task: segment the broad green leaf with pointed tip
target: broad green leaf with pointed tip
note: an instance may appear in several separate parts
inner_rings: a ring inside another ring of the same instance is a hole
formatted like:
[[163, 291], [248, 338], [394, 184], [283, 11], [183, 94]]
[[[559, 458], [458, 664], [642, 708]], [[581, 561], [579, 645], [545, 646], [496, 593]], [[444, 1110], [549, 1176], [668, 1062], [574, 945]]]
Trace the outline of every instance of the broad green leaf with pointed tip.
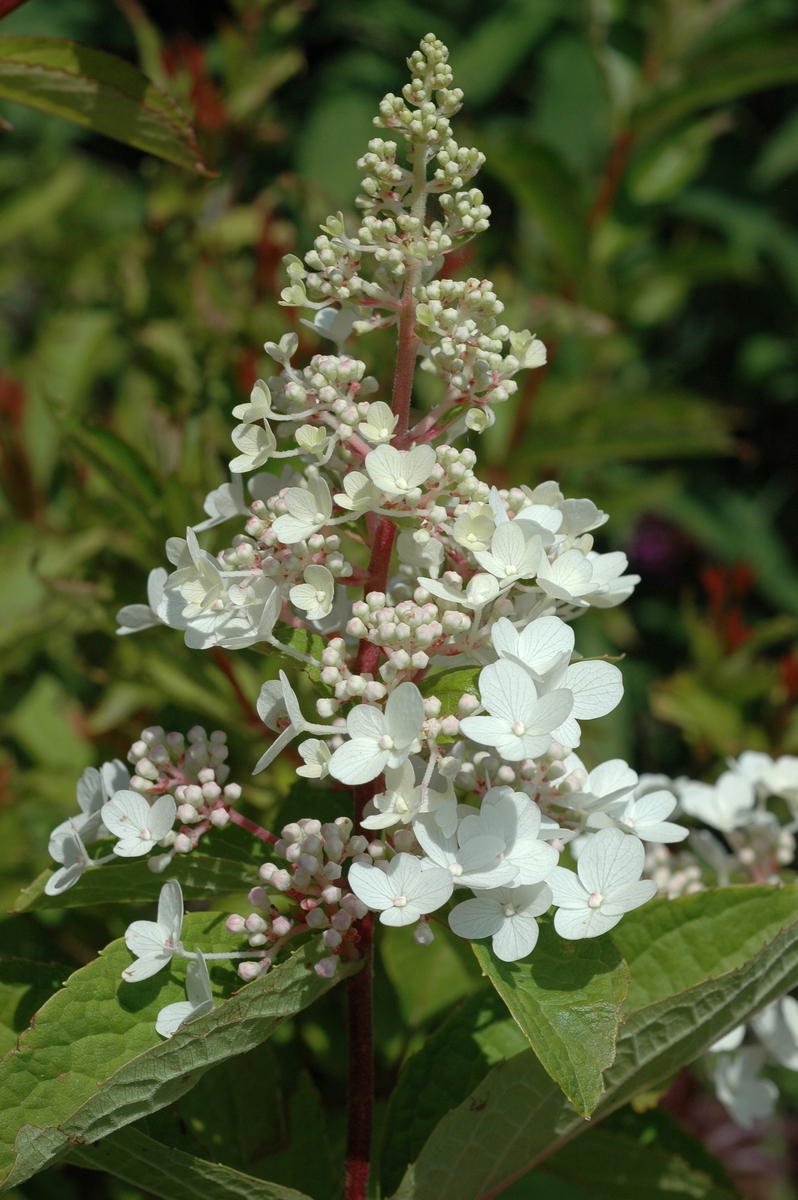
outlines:
[[738, 44], [697, 56], [688, 62], [686, 69], [679, 77], [678, 85], [667, 90], [657, 91], [633, 114], [632, 127], [637, 137], [646, 137], [665, 126], [697, 111], [758, 91], [792, 82], [798, 79], [798, 37], [781, 34], [753, 39], [749, 36]]
[[[656, 901], [624, 917], [612, 936], [629, 965], [632, 978], [616, 1046], [616, 1059], [604, 1076], [606, 1094], [593, 1117], [607, 1115], [638, 1093], [657, 1085], [705, 1051], [713, 1041], [798, 983], [798, 886], [725, 888], [676, 899]], [[585, 1130], [584, 1120], [529, 1050], [494, 1066], [471, 1093], [462, 1095], [456, 1108], [452, 1089], [438, 1110], [441, 1118], [395, 1192], [396, 1200], [483, 1200], [537, 1165], [556, 1149]], [[423, 1107], [434, 1083], [418, 1088], [417, 1103]], [[418, 1080], [424, 1079], [422, 1062], [415, 1066]]]
[[64, 118], [188, 169], [206, 175], [211, 174], [202, 161], [193, 130], [176, 102], [137, 69], [118, 57], [69, 40], [37, 37], [0, 38], [0, 97]]
[[[121, 972], [133, 960], [122, 939], [111, 944], [98, 959], [76, 972], [40, 1010], [31, 1029], [21, 1036], [18, 1048], [0, 1061], [0, 1191], [15, 1186], [65, 1154], [77, 1144], [94, 1142], [179, 1098], [210, 1066], [243, 1053], [266, 1040], [280, 1024], [324, 994], [336, 982], [321, 979], [312, 968], [318, 956], [314, 943], [302, 947], [280, 966], [246, 986], [241, 985], [230, 961], [210, 963], [214, 998], [223, 1002], [165, 1042], [155, 1031], [155, 1018], [164, 1005], [185, 999], [183, 960], [172, 960], [171, 969], [132, 985], [121, 980]], [[183, 931], [184, 944], [211, 952], [240, 948], [240, 940], [226, 933], [222, 913], [186, 914]], [[359, 969], [356, 964], [341, 965], [336, 981]]]
[[501, 1194], [511, 1200], [533, 1197], [537, 1200], [557, 1200], [564, 1195], [563, 1189], [574, 1189], [574, 1200], [635, 1200], [683, 1195], [695, 1200], [742, 1200], [741, 1194], [728, 1177], [721, 1163], [711, 1155], [700, 1141], [687, 1133], [667, 1112], [659, 1110], [640, 1116], [627, 1108], [595, 1129], [589, 1129], [574, 1141], [545, 1160], [539, 1167]]
[[19, 1034], [23, 1032], [36, 1012], [61, 986], [68, 969], [62, 965], [15, 959], [0, 960], [0, 1056], [16, 1045]]
[[165, 1200], [310, 1200], [307, 1196], [293, 1189], [266, 1182], [223, 1165], [203, 1160], [165, 1146], [135, 1129], [124, 1129], [91, 1146], [72, 1151], [68, 1159], [78, 1165], [104, 1171]]
[[[43, 871], [16, 899], [12, 911], [20, 912], [50, 908], [67, 908], [157, 900], [166, 877], [179, 880], [186, 899], [209, 899], [248, 891], [257, 881], [257, 869], [266, 856], [263, 846], [237, 826], [229, 825], [223, 829], [211, 831], [189, 855], [176, 855], [164, 874], [157, 874], [149, 869], [147, 858], [120, 861], [86, 871], [72, 888], [56, 896], [47, 895], [44, 888], [56, 868]], [[97, 842], [97, 853], [101, 855], [110, 853], [114, 841]]]
[[603, 1091], [602, 1074], [613, 1062], [622, 1006], [629, 984], [629, 969], [609, 935], [570, 943], [557, 935], [552, 924], [541, 922], [538, 945], [526, 961], [509, 963], [500, 961], [486, 944], [474, 943], [476, 958], [531, 1045], [541, 1063], [581, 1114], [588, 1117], [598, 1104]]

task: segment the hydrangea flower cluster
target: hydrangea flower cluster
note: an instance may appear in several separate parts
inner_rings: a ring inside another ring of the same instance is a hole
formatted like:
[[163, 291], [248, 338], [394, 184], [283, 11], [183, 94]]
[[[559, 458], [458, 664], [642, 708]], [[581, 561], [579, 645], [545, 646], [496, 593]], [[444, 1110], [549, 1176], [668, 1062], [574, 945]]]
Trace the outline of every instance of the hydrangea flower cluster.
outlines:
[[[141, 857], [157, 847], [165, 851], [148, 859], [148, 867], [155, 873], [166, 871], [176, 854], [186, 855], [196, 848], [203, 834], [214, 827], [219, 828], [230, 822], [233, 804], [241, 797], [241, 786], [227, 780], [229, 775], [227, 735], [220, 730], [208, 735], [202, 726], [194, 726], [186, 736], [177, 732], [166, 733], [159, 725], [142, 730], [140, 739], [133, 744], [126, 757], [134, 769], [133, 776], [119, 759], [104, 763], [99, 770], [89, 766], [79, 779], [76, 790], [79, 813], [68, 818], [52, 831], [49, 843], [50, 856], [62, 866], [46, 881], [45, 892], [55, 896], [74, 886], [85, 871], [124, 858]], [[86, 846], [112, 836], [118, 839], [110, 855], [91, 859]], [[246, 820], [235, 812], [233, 819], [241, 823]]]
[[[304, 260], [289, 256], [283, 304], [314, 311], [309, 325], [336, 348], [298, 367], [296, 332], [264, 347], [279, 369], [234, 410], [232, 479], [207, 495], [204, 519], [166, 545], [171, 570], [150, 573], [147, 604], [126, 606], [118, 615], [122, 636], [161, 624], [182, 631], [190, 648], [258, 649], [309, 676], [318, 692], [312, 717], [283, 669], [262, 686], [256, 710], [273, 737], [254, 768], [262, 772], [298, 738], [299, 776], [354, 797], [353, 816], [322, 824], [311, 816], [270, 834], [235, 811], [241, 788], [227, 781], [225, 735], [194, 728], [185, 739], [153, 726], [131, 747], [132, 778], [119, 761], [84, 775], [77, 790], [81, 813], [54, 832], [50, 850], [61, 867], [46, 886], [52, 893], [73, 885], [85, 868], [149, 852], [151, 869], [164, 872], [205, 834], [231, 821], [247, 828], [272, 851], [248, 897], [253, 911], [228, 918], [228, 932], [245, 937], [248, 948], [230, 953], [244, 982], [265, 971], [293, 937], [318, 940], [317, 974], [326, 977], [369, 936], [374, 913], [384, 925], [412, 927], [419, 946], [430, 944], [435, 920], [467, 939], [489, 939], [498, 959], [516, 962], [534, 951], [540, 917], [554, 907], [554, 928], [566, 941], [600, 936], [653, 896], [703, 887], [700, 832], [691, 851], [672, 855], [667, 846], [687, 839], [689, 828], [670, 820], [681, 801], [683, 812], [725, 833], [731, 849], [718, 848], [754, 878], [768, 878], [794, 854], [793, 829], [771, 821], [764, 788], [798, 803], [798, 787], [753, 778], [748, 767], [789, 775], [788, 765], [746, 755], [714, 786], [642, 777], [618, 759], [588, 770], [578, 756], [582, 723], [612, 712], [623, 696], [622, 674], [610, 660], [584, 658], [576, 651], [573, 622], [592, 607], [610, 608], [628, 599], [637, 583], [623, 553], [596, 550], [595, 534], [609, 518], [588, 498], [566, 498], [555, 481], [498, 489], [479, 477], [475, 450], [455, 443], [484, 431], [517, 387], [516, 374], [545, 364], [545, 346], [528, 330], [512, 331], [490, 280], [440, 278], [447, 256], [489, 225], [490, 211], [472, 183], [484, 156], [455, 142], [449, 122], [461, 105], [442, 42], [428, 34], [408, 61], [412, 77], [400, 96], [386, 95], [374, 123], [389, 136], [373, 138], [361, 161], [360, 226], [331, 215]], [[157, 1028], [166, 1036], [213, 1005], [204, 954], [181, 946], [182, 899], [176, 879], [164, 885], [157, 922], [134, 922], [127, 942], [136, 959], [124, 978], [145, 979], [177, 955], [189, 959], [188, 1000], [162, 1012]], [[397, 328], [398, 356], [390, 405], [347, 345], [354, 338], [390, 325]], [[440, 398], [430, 411], [410, 417], [415, 365], [436, 377]], [[229, 521], [241, 523], [227, 547], [212, 555], [199, 536]], [[119, 838], [110, 856], [91, 860], [84, 845], [109, 834]]]

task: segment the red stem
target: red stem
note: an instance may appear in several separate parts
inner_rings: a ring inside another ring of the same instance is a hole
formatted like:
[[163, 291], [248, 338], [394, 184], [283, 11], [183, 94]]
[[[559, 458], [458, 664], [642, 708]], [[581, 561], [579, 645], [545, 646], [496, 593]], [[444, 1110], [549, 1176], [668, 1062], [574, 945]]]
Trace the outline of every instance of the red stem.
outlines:
[[[360, 937], [358, 947], [365, 960], [362, 968], [348, 983], [349, 1104], [343, 1200], [365, 1200], [369, 1181], [373, 1112], [373, 1032], [372, 1009], [373, 970], [373, 915], [369, 913], [357, 924]], [[410, 406], [418, 340], [414, 331], [413, 273], [409, 272], [403, 295], [399, 326], [397, 359], [391, 408], [398, 417], [394, 443], [400, 449], [407, 443]], [[396, 528], [390, 518], [382, 516], [372, 527], [371, 555], [366, 591], [386, 591]], [[380, 656], [380, 647], [363, 639], [359, 652], [355, 672], [376, 675]], [[379, 780], [354, 789], [354, 808], [355, 828], [359, 831], [365, 805], [379, 789]]]
[[0, 0], [0, 19], [8, 15], [17, 8], [27, 1], [25, 0]]
[[213, 646], [211, 650], [211, 654], [216, 664], [228, 680], [249, 725], [261, 732], [263, 731], [263, 724], [254, 706], [244, 692], [235, 674], [226, 652], [220, 646]]
[[627, 129], [618, 135], [612, 148], [596, 198], [588, 219], [588, 225], [592, 229], [599, 225], [613, 205], [633, 143], [633, 133]]
[[231, 822], [245, 829], [253, 835], [261, 840], [270, 844], [274, 845], [278, 840], [276, 836], [243, 815], [231, 807], [228, 811]]

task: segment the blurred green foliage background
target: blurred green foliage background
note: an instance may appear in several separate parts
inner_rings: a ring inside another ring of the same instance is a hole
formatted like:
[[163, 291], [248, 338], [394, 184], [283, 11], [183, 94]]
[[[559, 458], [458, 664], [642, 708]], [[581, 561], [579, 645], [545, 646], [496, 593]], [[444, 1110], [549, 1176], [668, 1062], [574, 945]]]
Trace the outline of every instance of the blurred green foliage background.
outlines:
[[[174, 95], [192, 120], [215, 179], [196, 177], [53, 118], [5, 103], [0, 112], [14, 127], [0, 133], [0, 500], [2, 735], [0, 755], [0, 864], [3, 910], [45, 862], [48, 830], [74, 808], [74, 781], [84, 767], [124, 753], [146, 723], [184, 730], [198, 721], [230, 732], [232, 769], [251, 805], [267, 817], [279, 801], [281, 776], [258, 788], [246, 784], [260, 738], [251, 707], [269, 663], [252, 652], [191, 654], [166, 628], [119, 640], [113, 617], [118, 606], [143, 599], [148, 569], [163, 563], [163, 541], [201, 518], [204, 495], [225, 479], [232, 408], [268, 368], [260, 346], [295, 328], [307, 357], [324, 346], [295, 311], [278, 308], [282, 254], [305, 251], [328, 210], [352, 213], [357, 171], [380, 95], [404, 82], [404, 59], [428, 28], [448, 42], [466, 106], [456, 128], [488, 156], [479, 182], [494, 213], [492, 228], [453, 264], [458, 274], [488, 275], [507, 304], [508, 324], [534, 329], [549, 345], [549, 367], [531, 374], [479, 445], [484, 472], [500, 486], [557, 477], [568, 495], [588, 495], [612, 514], [602, 548], [623, 548], [645, 580], [630, 604], [580, 620], [577, 643], [583, 651], [625, 653], [626, 700], [585, 745], [586, 760], [622, 754], [638, 769], [711, 777], [727, 755], [750, 747], [798, 753], [798, 471], [798, 2], [794, 0], [313, 0], [30, 0], [2, 22], [1, 33], [71, 37], [127, 57]], [[0, 925], [0, 951], [76, 965], [122, 931], [130, 914], [79, 912], [9, 920]], [[447, 1002], [408, 994], [407, 972], [387, 952], [382, 1056], [389, 1067], [401, 1054], [390, 1015], [411, 1012], [418, 1030]], [[18, 1192], [29, 1197], [134, 1196], [126, 1187], [66, 1167], [33, 1180]], [[301, 1036], [340, 1090], [342, 1063], [331, 1006], [328, 1030], [307, 1020]], [[355, 351], [387, 385], [391, 350], [388, 334], [362, 339]], [[462, 995], [474, 977], [455, 957], [439, 973]], [[311, 1190], [294, 1163], [278, 1179]]]

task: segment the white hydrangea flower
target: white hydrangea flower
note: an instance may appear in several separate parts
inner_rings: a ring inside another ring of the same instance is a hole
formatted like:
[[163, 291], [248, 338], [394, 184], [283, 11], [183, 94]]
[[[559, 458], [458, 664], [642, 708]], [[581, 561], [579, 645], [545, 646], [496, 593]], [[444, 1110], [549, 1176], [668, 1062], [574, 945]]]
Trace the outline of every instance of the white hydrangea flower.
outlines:
[[231, 435], [234, 445], [242, 452], [230, 461], [229, 467], [231, 472], [238, 474], [256, 469], [267, 462], [276, 449], [276, 438], [270, 426], [266, 425], [244, 423], [235, 427]]
[[432, 473], [437, 461], [435, 450], [430, 445], [420, 444], [407, 451], [401, 451], [390, 445], [381, 445], [367, 455], [365, 461], [365, 468], [372, 482], [385, 494], [391, 496], [401, 496], [423, 485]]
[[364, 818], [361, 823], [365, 828], [374, 829], [386, 828], [401, 823], [407, 825], [420, 810], [422, 787], [416, 784], [414, 767], [409, 759], [398, 768], [388, 768], [385, 773], [386, 788], [384, 792], [374, 796], [373, 805], [377, 811]]
[[505, 845], [502, 838], [480, 832], [474, 836], [467, 838], [460, 844], [455, 836], [447, 834], [434, 819], [434, 815], [421, 815], [414, 820], [413, 829], [417, 840], [431, 863], [438, 867], [448, 870], [456, 886], [476, 889], [497, 887], [512, 883], [516, 880], [518, 872], [517, 867], [503, 858]]
[[321, 428], [317, 426], [307, 424], [297, 428], [295, 436], [298, 447], [305, 453], [312, 453], [322, 462], [328, 461], [335, 444], [334, 439]]
[[[166, 590], [179, 591], [186, 603], [181, 615], [187, 619], [199, 616], [223, 598], [226, 590], [226, 581], [218, 563], [214, 557], [202, 549], [193, 530], [188, 528], [178, 561], [179, 567], [169, 578], [166, 584]], [[183, 539], [169, 539], [177, 545]]]
[[175, 953], [182, 953], [181, 936], [184, 912], [182, 891], [178, 880], [170, 879], [163, 886], [160, 892], [156, 922], [134, 921], [125, 932], [125, 944], [138, 960], [122, 971], [122, 978], [129, 982], [136, 982], [154, 975], [170, 962]]
[[665, 819], [676, 809], [677, 801], [671, 792], [664, 790], [648, 793], [639, 799], [632, 798], [614, 802], [605, 810], [589, 815], [587, 822], [588, 828], [608, 828], [614, 825], [633, 834], [641, 840], [663, 844], [682, 842], [689, 834], [689, 829]]
[[499, 656], [520, 663], [530, 671], [540, 694], [562, 688], [570, 689], [573, 699], [571, 711], [565, 721], [551, 732], [553, 739], [568, 747], [578, 746], [582, 738], [578, 720], [595, 719], [605, 715], [616, 707], [623, 695], [623, 678], [617, 667], [605, 661], [581, 661], [570, 663], [574, 640], [572, 629], [557, 617], [545, 617], [530, 622], [520, 634], [508, 619], [502, 617], [492, 628], [492, 641]]
[[222, 611], [210, 610], [176, 623], [171, 617], [168, 623], [174, 627], [184, 629], [186, 645], [194, 649], [206, 649], [215, 645], [231, 649], [243, 648], [268, 639], [280, 614], [282, 602], [279, 586], [267, 577], [255, 577], [244, 585], [230, 588]]
[[123, 606], [115, 615], [118, 623], [117, 634], [123, 636], [161, 625], [165, 623], [158, 611], [162, 603], [168, 574], [164, 568], [157, 568], [149, 572], [147, 584], [148, 604], [135, 604]]
[[657, 886], [653, 881], [640, 879], [645, 863], [645, 852], [642, 842], [615, 829], [603, 829], [592, 836], [579, 854], [576, 874], [558, 866], [547, 879], [557, 910], [554, 921], [555, 928], [562, 937], [572, 940], [598, 936], [613, 928], [625, 913], [644, 904], [656, 894]]
[[357, 429], [366, 440], [374, 444], [378, 444], [390, 442], [393, 436], [398, 419], [398, 415], [394, 414], [390, 406], [380, 400], [369, 405], [367, 417], [364, 421], [358, 424]]
[[585, 597], [596, 591], [599, 585], [593, 578], [593, 568], [588, 560], [580, 550], [570, 548], [551, 562], [542, 554], [536, 577], [537, 585], [550, 597], [578, 607], [588, 607], [588, 602]]
[[552, 904], [552, 894], [548, 884], [542, 882], [537, 884], [492, 889], [481, 893], [478, 897], [461, 902], [449, 913], [449, 924], [454, 933], [469, 940], [491, 937], [493, 950], [498, 958], [506, 962], [517, 961], [527, 957], [537, 944], [539, 930], [536, 918], [544, 914]]
[[291, 587], [289, 594], [291, 602], [298, 608], [305, 612], [309, 620], [321, 620], [331, 612], [335, 593], [335, 580], [328, 568], [322, 565], [311, 564], [304, 569], [303, 576], [304, 583]]
[[130, 776], [124, 764], [116, 759], [102, 765], [100, 769], [89, 767], [85, 769], [76, 786], [76, 797], [80, 812], [61, 823], [51, 832], [48, 849], [51, 855], [57, 862], [63, 862], [63, 839], [74, 832], [78, 833], [84, 845], [107, 836], [107, 831], [103, 825], [102, 812], [103, 805], [114, 792], [129, 786]]
[[790, 755], [783, 755], [769, 765], [761, 775], [761, 781], [767, 793], [781, 797], [794, 807], [798, 804], [798, 757]]
[[371, 909], [379, 912], [381, 923], [392, 926], [413, 925], [421, 917], [441, 907], [450, 898], [453, 888], [453, 880], [450, 871], [433, 866], [422, 869], [421, 861], [413, 855], [400, 853], [393, 858], [385, 870], [356, 862], [349, 868], [349, 883], [356, 896]]
[[679, 797], [682, 808], [685, 812], [722, 832], [727, 833], [750, 824], [755, 817], [756, 796], [754, 787], [746, 778], [734, 771], [727, 771], [722, 773], [714, 785], [696, 781], [687, 781], [680, 788]]
[[343, 481], [344, 492], [335, 494], [334, 498], [337, 505], [343, 509], [355, 512], [373, 511], [379, 507], [382, 501], [382, 491], [374, 485], [368, 476], [361, 472], [351, 471], [344, 476]]
[[764, 1053], [759, 1047], [743, 1046], [734, 1054], [722, 1054], [715, 1065], [715, 1083], [717, 1096], [735, 1122], [744, 1128], [750, 1128], [755, 1122], [772, 1116], [778, 1097], [778, 1088], [771, 1080], [759, 1078], [759, 1072], [764, 1062]]
[[460, 729], [465, 736], [479, 744], [493, 746], [506, 761], [512, 762], [544, 754], [551, 744], [551, 731], [564, 721], [573, 707], [573, 694], [566, 689], [554, 690], [539, 698], [532, 678], [524, 668], [512, 661], [500, 660], [485, 668], [479, 675], [480, 697], [490, 716], [469, 716], [461, 720]]
[[176, 814], [175, 799], [168, 793], [161, 795], [151, 806], [143, 796], [135, 792], [122, 790], [116, 793], [102, 810], [103, 821], [110, 833], [120, 839], [114, 848], [114, 853], [122, 857], [135, 857], [145, 854], [161, 841], [172, 828]]
[[519, 369], [533, 369], [543, 366], [547, 360], [547, 352], [545, 344], [527, 329], [510, 333], [509, 341], [512, 352], [519, 362]]
[[638, 787], [638, 775], [621, 759], [608, 760], [588, 773], [576, 754], [571, 754], [565, 759], [564, 764], [568, 773], [567, 779], [580, 781], [581, 785], [572, 791], [562, 790], [558, 802], [573, 810], [584, 813], [607, 811], [618, 801], [625, 801]]
[[92, 865], [84, 845], [77, 830], [73, 827], [71, 831], [64, 834], [59, 843], [60, 861], [63, 865], [50, 877], [45, 885], [45, 894], [52, 896], [57, 896], [68, 890], [76, 884], [85, 870]]
[[591, 550], [587, 556], [592, 572], [592, 581], [596, 586], [595, 590], [585, 595], [590, 606], [600, 608], [615, 607], [629, 598], [642, 577], [636, 574], [630, 575], [624, 574], [628, 565], [627, 555], [618, 551], [601, 554]]
[[[332, 306], [328, 306], [315, 312], [312, 320], [300, 318], [301, 323], [336, 344], [336, 351], [337, 355], [343, 355], [345, 343], [352, 331], [356, 318], [355, 312], [350, 309], [338, 309]], [[297, 351], [295, 347], [286, 358], [282, 357], [277, 361], [285, 361]], [[272, 343], [266, 343], [267, 352], [272, 353], [268, 348]], [[283, 335], [281, 345], [289, 335]]]
[[303, 766], [295, 768], [297, 775], [307, 778], [320, 779], [327, 777], [329, 773], [329, 761], [332, 753], [327, 744], [319, 739], [311, 738], [298, 745], [298, 751], [303, 760]]
[[400, 562], [412, 568], [416, 577], [429, 573], [433, 580], [437, 580], [445, 555], [445, 550], [441, 541], [431, 537], [425, 544], [420, 544], [414, 539], [412, 530], [404, 530], [399, 533], [396, 543], [397, 554]]
[[207, 965], [201, 951], [196, 949], [196, 959], [187, 962], [186, 981], [187, 1000], [166, 1006], [160, 1011], [156, 1020], [156, 1031], [165, 1038], [173, 1037], [185, 1024], [209, 1013], [214, 1009], [214, 1003]]
[[563, 539], [558, 534], [563, 521], [563, 515], [558, 508], [541, 504], [532, 504], [518, 511], [514, 521], [521, 522], [521, 527], [528, 536], [535, 532], [541, 537], [542, 545], [548, 549]]
[[460, 545], [473, 552], [487, 550], [495, 529], [492, 513], [489, 505], [478, 503], [471, 503], [464, 514], [457, 518], [453, 527], [453, 539]]
[[361, 703], [347, 715], [347, 730], [350, 739], [333, 752], [329, 766], [330, 774], [341, 782], [353, 786], [365, 783], [377, 777], [386, 767], [398, 767], [406, 760], [421, 731], [424, 720], [423, 700], [417, 687], [408, 681], [395, 689], [388, 698], [384, 711], [372, 705]]
[[285, 673], [282, 669], [279, 673], [279, 681], [269, 680], [262, 686], [257, 703], [257, 710], [267, 727], [277, 730], [277, 721], [286, 714], [290, 724], [279, 735], [257, 762], [252, 773], [257, 774], [270, 764], [295, 737], [304, 732], [309, 732], [329, 736], [339, 732], [335, 727], [315, 725], [305, 720], [296, 695]]
[[771, 1057], [779, 1064], [793, 1071], [798, 1070], [798, 1001], [793, 996], [787, 995], [769, 1005], [758, 1014], [751, 1019], [751, 1025], [756, 1035]]
[[745, 1023], [732, 1029], [725, 1035], [713, 1043], [708, 1048], [708, 1052], [713, 1053], [724, 1053], [736, 1050], [742, 1043], [744, 1039], [746, 1030]]
[[320, 477], [310, 477], [307, 488], [288, 488], [284, 498], [287, 514], [277, 518], [273, 525], [273, 529], [280, 541], [289, 545], [305, 540], [320, 530], [329, 522], [332, 512], [332, 498], [326, 482]]
[[[604, 525], [609, 519], [608, 514], [599, 509], [594, 502], [586, 498], [578, 499], [561, 499], [557, 509], [561, 513], [562, 521], [560, 528], [562, 533], [569, 538], [575, 538], [592, 531]], [[624, 564], [623, 570], [626, 566], [626, 555], [621, 555]], [[609, 558], [609, 555], [601, 556], [597, 555], [596, 558]]]
[[195, 532], [201, 532], [219, 525], [236, 516], [249, 516], [249, 509], [244, 498], [242, 479], [238, 475], [231, 482], [222, 484], [207, 495], [203, 505], [204, 510], [208, 518], [192, 527]]
[[254, 424], [260, 421], [270, 419], [275, 416], [272, 406], [271, 393], [265, 381], [258, 379], [253, 386], [248, 403], [237, 405], [233, 410], [233, 416], [245, 424]]
[[490, 573], [478, 573], [468, 581], [465, 590], [444, 580], [422, 577], [418, 579], [418, 584], [436, 598], [444, 600], [448, 604], [477, 610], [492, 602], [500, 593], [499, 581]]
[[474, 557], [482, 568], [497, 578], [501, 586], [505, 587], [519, 579], [527, 579], [535, 576], [541, 563], [545, 558], [540, 537], [534, 533], [530, 536], [526, 534], [522, 526], [512, 521], [496, 526], [490, 544], [490, 550], [474, 550]]
[[474, 837], [488, 836], [500, 839], [503, 843], [502, 860], [517, 869], [513, 886], [537, 884], [546, 878], [557, 864], [559, 853], [550, 845], [539, 838], [541, 823], [540, 809], [529, 797], [506, 786], [493, 787], [484, 795], [479, 814], [465, 816], [458, 827], [458, 839], [461, 847]]

